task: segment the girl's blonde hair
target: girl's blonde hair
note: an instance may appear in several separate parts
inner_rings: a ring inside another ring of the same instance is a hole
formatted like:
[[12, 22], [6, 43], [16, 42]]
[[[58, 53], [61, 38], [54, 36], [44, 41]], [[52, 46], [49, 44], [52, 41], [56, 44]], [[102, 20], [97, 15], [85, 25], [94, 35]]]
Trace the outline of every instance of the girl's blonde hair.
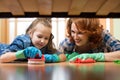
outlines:
[[[36, 26], [38, 23], [42, 23], [41, 24], [50, 28], [52, 28], [51, 22], [51, 18], [38, 18], [34, 20], [28, 28], [27, 27], [26, 34], [28, 34], [29, 35], [31, 30], [33, 30]], [[55, 46], [53, 42], [52, 41], [54, 37], [52, 33], [51, 32], [50, 38], [47, 45], [45, 46], [47, 50], [47, 53], [55, 53], [57, 50], [56, 51]]]
[[103, 27], [104, 26], [100, 25], [100, 23], [99, 19], [95, 18], [70, 18], [67, 23], [67, 28], [66, 26], [67, 34], [66, 36], [69, 37], [70, 41], [74, 42], [74, 41], [71, 35], [71, 24], [74, 23], [79, 31], [81, 31], [85, 32], [89, 34], [89, 42], [93, 43], [95, 45], [93, 46], [98, 46], [99, 44], [100, 42], [101, 44], [102, 39], [102, 35]]
[[44, 25], [45, 26], [52, 28], [51, 21], [51, 19], [49, 18], [38, 18], [34, 20], [27, 29], [26, 32], [26, 34], [29, 34], [30, 31], [35, 28], [38, 23], [40, 23]]

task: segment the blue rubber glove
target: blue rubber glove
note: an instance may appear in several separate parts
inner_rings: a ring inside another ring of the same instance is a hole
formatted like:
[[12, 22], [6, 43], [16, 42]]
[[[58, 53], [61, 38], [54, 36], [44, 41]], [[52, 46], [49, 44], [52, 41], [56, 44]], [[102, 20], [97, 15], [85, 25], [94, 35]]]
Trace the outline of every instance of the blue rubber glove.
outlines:
[[59, 56], [56, 54], [44, 54], [45, 60], [45, 62], [54, 62], [52, 63], [56, 62], [59, 62], [60, 60]]
[[[85, 54], [80, 54], [70, 59], [69, 61], [73, 61], [77, 58], [83, 59], [84, 60], [88, 58], [91, 58], [95, 60], [96, 61], [102, 61], [100, 62], [105, 61], [104, 53], [91, 53], [93, 54], [83, 53]], [[75, 51], [74, 53], [76, 53]]]
[[17, 59], [26, 58], [35, 58], [38, 53], [40, 58], [42, 56], [42, 52], [38, 49], [34, 47], [28, 47], [23, 50], [17, 51], [16, 53], [16, 57]]

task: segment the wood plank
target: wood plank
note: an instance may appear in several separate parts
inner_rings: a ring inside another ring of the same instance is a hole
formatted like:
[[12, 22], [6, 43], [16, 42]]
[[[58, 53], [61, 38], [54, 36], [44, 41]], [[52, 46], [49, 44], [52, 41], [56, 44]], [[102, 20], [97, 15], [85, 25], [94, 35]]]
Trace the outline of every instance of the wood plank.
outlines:
[[53, 0], [53, 3], [52, 12], [68, 12], [69, 8], [69, 6], [71, 5], [71, 1], [73, 0], [62, 0], [64, 1], [58, 0]]
[[120, 4], [114, 9], [112, 9], [114, 10], [110, 12], [116, 13], [120, 13]]
[[38, 1], [36, 0], [28, 0], [30, 1], [26, 0], [19, 0], [22, 6], [24, 11], [27, 12], [38, 12]]
[[42, 15], [51, 15], [52, 7], [52, 0], [38, 0], [39, 10], [39, 14]]
[[0, 12], [10, 12], [10, 11], [4, 4], [3, 0], [1, 0], [0, 3]]
[[96, 11], [96, 15], [107, 15], [116, 7], [120, 4], [120, 0], [107, 0], [101, 7], [98, 11], [97, 13]]
[[88, 0], [72, 0], [72, 2], [69, 10], [68, 15], [81, 15], [79, 14], [83, 11], [84, 7], [86, 4]]
[[13, 15], [24, 15], [24, 12], [18, 0], [5, 0], [3, 1], [4, 3], [10, 11], [12, 14]]
[[84, 8], [83, 12], [96, 12], [106, 0], [97, 0], [99, 1], [93, 0], [91, 0], [87, 2], [86, 6], [84, 6]]

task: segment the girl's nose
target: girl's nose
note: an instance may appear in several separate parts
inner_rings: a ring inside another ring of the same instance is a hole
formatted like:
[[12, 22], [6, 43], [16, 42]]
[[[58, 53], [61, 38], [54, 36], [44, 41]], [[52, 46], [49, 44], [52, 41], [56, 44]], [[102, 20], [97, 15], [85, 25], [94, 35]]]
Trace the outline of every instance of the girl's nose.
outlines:
[[43, 39], [41, 39], [41, 41], [43, 44], [45, 40]]

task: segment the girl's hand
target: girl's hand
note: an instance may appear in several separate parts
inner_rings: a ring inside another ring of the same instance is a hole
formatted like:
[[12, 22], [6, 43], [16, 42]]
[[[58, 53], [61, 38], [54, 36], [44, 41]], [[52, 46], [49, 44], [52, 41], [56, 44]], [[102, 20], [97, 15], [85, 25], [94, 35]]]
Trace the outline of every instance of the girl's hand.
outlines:
[[42, 52], [38, 49], [35, 47], [27, 47], [26, 50], [25, 48], [23, 52], [26, 58], [35, 58], [38, 53], [40, 58], [42, 56]]
[[15, 54], [17, 59], [21, 59], [24, 58], [22, 59], [27, 58], [35, 58], [36, 56], [41, 58], [42, 54], [42, 52], [38, 49], [35, 47], [28, 47], [23, 50], [17, 51], [16, 54]]

